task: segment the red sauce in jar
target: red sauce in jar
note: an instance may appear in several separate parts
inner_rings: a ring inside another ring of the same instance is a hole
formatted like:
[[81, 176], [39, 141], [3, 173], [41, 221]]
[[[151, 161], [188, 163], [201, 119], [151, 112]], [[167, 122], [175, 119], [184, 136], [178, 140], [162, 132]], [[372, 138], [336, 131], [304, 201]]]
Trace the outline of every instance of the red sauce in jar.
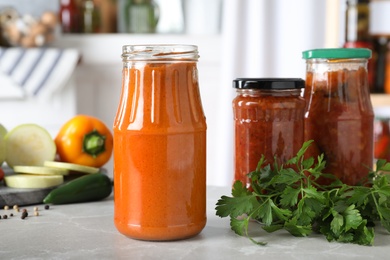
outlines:
[[[323, 152], [327, 163], [324, 172], [333, 174], [344, 183], [355, 186], [362, 179], [367, 176], [368, 171], [373, 165], [373, 122], [374, 116], [369, 93], [367, 69], [367, 59], [361, 59], [353, 60], [349, 59], [335, 59], [331, 61], [308, 61], [305, 92], [304, 96], [306, 101], [305, 124], [305, 140], [314, 140], [313, 144], [308, 151], [310, 156], [315, 156]], [[332, 180], [326, 179], [320, 179], [319, 184], [329, 184]]]
[[237, 89], [237, 95], [233, 102], [235, 137], [235, 172], [234, 181], [238, 180], [245, 184], [249, 185], [249, 180], [247, 174], [255, 170], [262, 155], [264, 155], [266, 160], [266, 165], [274, 163], [275, 157], [279, 163], [283, 163], [294, 156], [301, 147], [303, 143], [304, 116], [305, 100], [300, 96], [301, 90], [304, 86], [304, 81], [300, 79], [247, 79], [236, 79], [233, 86]]

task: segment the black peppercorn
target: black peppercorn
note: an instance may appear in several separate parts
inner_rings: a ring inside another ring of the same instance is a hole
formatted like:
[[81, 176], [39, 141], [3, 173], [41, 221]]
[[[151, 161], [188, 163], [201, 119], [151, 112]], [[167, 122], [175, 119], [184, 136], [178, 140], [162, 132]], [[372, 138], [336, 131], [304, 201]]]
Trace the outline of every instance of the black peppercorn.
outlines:
[[21, 218], [23, 219], [27, 217], [28, 216], [28, 212], [27, 211], [23, 211]]

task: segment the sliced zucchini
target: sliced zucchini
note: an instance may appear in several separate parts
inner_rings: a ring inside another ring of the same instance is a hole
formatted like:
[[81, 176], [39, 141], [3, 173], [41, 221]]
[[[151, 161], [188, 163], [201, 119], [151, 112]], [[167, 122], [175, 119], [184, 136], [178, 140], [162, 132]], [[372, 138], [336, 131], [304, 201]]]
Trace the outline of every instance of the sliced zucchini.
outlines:
[[69, 174], [68, 170], [64, 169], [55, 168], [42, 166], [14, 166], [13, 169], [15, 173], [33, 174], [36, 175], [67, 175]]
[[76, 164], [64, 162], [52, 161], [45, 161], [44, 164], [44, 166], [48, 167], [52, 167], [58, 169], [64, 169], [66, 170], [80, 172], [80, 173], [93, 174], [98, 173], [100, 169], [95, 167], [87, 166]]
[[5, 176], [4, 180], [6, 185], [7, 186], [13, 188], [47, 188], [57, 186], [63, 183], [64, 179], [62, 175], [39, 175], [19, 174], [16, 174], [12, 175]]
[[56, 153], [56, 146], [53, 139], [47, 130], [40, 126], [35, 124], [23, 124], [14, 128], [6, 134], [5, 138], [6, 156], [6, 162], [12, 169], [15, 165], [36, 166], [43, 166], [43, 162], [47, 160], [54, 160]]

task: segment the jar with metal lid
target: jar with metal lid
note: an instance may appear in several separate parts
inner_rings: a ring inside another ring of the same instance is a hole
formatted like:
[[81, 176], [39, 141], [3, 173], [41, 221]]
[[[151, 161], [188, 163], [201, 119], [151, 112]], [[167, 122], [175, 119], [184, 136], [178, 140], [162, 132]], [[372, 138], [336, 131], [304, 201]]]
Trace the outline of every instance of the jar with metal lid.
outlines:
[[[332, 48], [328, 49], [320, 49], [303, 51], [303, 57], [306, 61], [306, 83], [304, 95], [306, 101], [305, 118], [305, 140], [315, 140], [308, 151], [315, 157], [323, 152], [326, 162], [324, 172], [332, 174], [348, 185], [356, 185], [367, 175], [368, 171], [373, 165], [373, 132], [374, 114], [371, 102], [368, 81], [367, 62], [371, 55], [371, 50], [363, 48]], [[328, 184], [332, 180], [324, 179], [318, 183]]]
[[191, 45], [129, 45], [123, 47], [122, 92], [114, 124], [114, 221], [117, 228], [122, 234], [132, 238], [144, 240], [176, 240], [191, 237], [201, 232], [206, 223], [206, 121], [200, 97], [197, 66], [198, 56], [198, 47]]
[[296, 154], [303, 144], [304, 116], [305, 101], [301, 95], [302, 90], [304, 87], [304, 80], [293, 78], [238, 78], [233, 81], [233, 86], [236, 90], [237, 94], [232, 103], [233, 107], [234, 121], [235, 151], [234, 159], [235, 165], [235, 173], [234, 180], [249, 185], [248, 173], [255, 170], [260, 159], [264, 154], [267, 164], [273, 165], [275, 157], [279, 163], [283, 163], [290, 159]]

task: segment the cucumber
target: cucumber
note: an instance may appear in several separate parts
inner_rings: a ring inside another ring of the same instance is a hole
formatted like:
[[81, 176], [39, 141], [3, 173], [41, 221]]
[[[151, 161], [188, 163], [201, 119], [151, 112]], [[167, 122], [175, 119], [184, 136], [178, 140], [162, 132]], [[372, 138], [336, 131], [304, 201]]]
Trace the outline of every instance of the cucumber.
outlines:
[[93, 174], [98, 173], [100, 169], [95, 167], [87, 166], [72, 163], [53, 161], [45, 161], [44, 164], [44, 166], [49, 167], [51, 167], [55, 169], [63, 169], [71, 171], [74, 171], [87, 174]]
[[50, 192], [43, 200], [44, 203], [61, 204], [87, 202], [101, 200], [109, 196], [112, 192], [112, 182], [110, 178], [106, 175], [102, 173], [95, 173], [82, 176], [77, 178], [57, 187]]
[[20, 174], [16, 174], [14, 175], [9, 175], [4, 177], [4, 179], [6, 186], [13, 188], [47, 188], [57, 186], [63, 183], [64, 179], [62, 175], [36, 175]]
[[37, 175], [68, 175], [69, 173], [66, 169], [62, 169], [49, 167], [41, 166], [14, 166], [13, 170], [14, 170], [15, 173], [34, 174]]
[[6, 158], [5, 160], [8, 166], [12, 168], [17, 165], [30, 166], [43, 166], [44, 161], [52, 161], [55, 159], [56, 151], [56, 146], [53, 139], [47, 130], [40, 126], [35, 124], [23, 124], [14, 128], [6, 134], [5, 138]]
[[1, 124], [0, 125], [0, 166], [2, 165], [6, 158], [5, 153], [5, 143], [4, 138], [7, 133], [7, 129]]

